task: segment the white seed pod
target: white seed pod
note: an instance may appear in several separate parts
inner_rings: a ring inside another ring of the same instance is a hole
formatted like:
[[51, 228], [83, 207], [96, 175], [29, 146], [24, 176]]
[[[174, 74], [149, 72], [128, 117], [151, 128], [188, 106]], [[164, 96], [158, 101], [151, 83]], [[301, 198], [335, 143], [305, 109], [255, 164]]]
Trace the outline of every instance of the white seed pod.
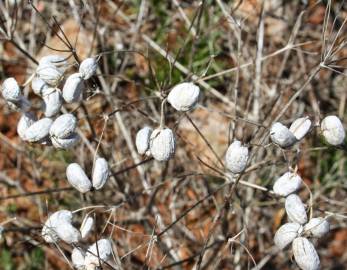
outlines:
[[33, 92], [37, 95], [42, 96], [44, 94], [45, 90], [45, 89], [49, 88], [49, 86], [46, 82], [39, 78], [40, 77], [35, 76], [32, 81], [31, 84], [31, 88], [32, 86]]
[[24, 141], [25, 139], [24, 135], [26, 130], [34, 123], [38, 120], [37, 119], [35, 115], [33, 113], [29, 112], [24, 112], [21, 117], [17, 125], [17, 133], [21, 139], [22, 138]]
[[43, 99], [43, 110], [46, 117], [52, 117], [58, 113], [59, 113], [63, 103], [63, 102], [60, 89], [56, 89], [56, 90], [49, 94], [44, 96]]
[[295, 260], [299, 267], [303, 270], [318, 270], [320, 267], [320, 261], [317, 253], [312, 243], [307, 239], [303, 237], [299, 237], [295, 239], [294, 238], [292, 247]]
[[136, 145], [138, 153], [142, 155], [147, 153], [146, 152], [149, 150], [150, 144], [150, 137], [152, 133], [152, 128], [145, 126], [145, 127], [139, 130], [136, 135]]
[[249, 152], [247, 147], [243, 146], [242, 145], [240, 141], [236, 140], [228, 147], [226, 154], [225, 161], [226, 159], [226, 168], [232, 172], [233, 173], [237, 174], [243, 172], [247, 164], [247, 163], [249, 156]]
[[5, 79], [2, 85], [2, 95], [5, 100], [13, 102], [17, 102], [20, 100], [21, 92], [20, 88], [16, 80], [12, 77], [10, 78]]
[[79, 248], [75, 247], [72, 251], [71, 256], [71, 260], [74, 267], [79, 270], [84, 270], [85, 266], [85, 253]]
[[287, 172], [284, 174], [279, 178], [278, 178], [274, 184], [273, 189], [275, 193], [276, 194], [282, 196], [287, 196], [292, 193], [296, 192], [300, 187], [302, 183], [302, 179], [298, 174], [290, 172]]
[[171, 90], [169, 94], [167, 99], [170, 104], [177, 110], [180, 111], [188, 111], [194, 108], [198, 102], [199, 97], [200, 93], [200, 88], [196, 85], [192, 83], [188, 82], [184, 82], [177, 85]]
[[72, 133], [70, 136], [63, 139], [56, 137], [51, 137], [51, 141], [53, 146], [58, 149], [67, 149], [71, 148], [77, 144], [79, 142], [80, 138], [78, 134], [76, 133]]
[[49, 135], [49, 131], [51, 126], [53, 122], [52, 119], [48, 118], [42, 118], [34, 123], [28, 128], [26, 130], [24, 134], [24, 140], [31, 142], [38, 142], [44, 139]]
[[72, 114], [66, 113], [56, 118], [51, 127], [49, 132], [52, 137], [56, 137], [62, 139], [66, 138], [70, 136], [74, 133], [77, 126], [77, 120], [75, 116]]
[[158, 128], [153, 131], [150, 137], [150, 151], [153, 157], [158, 161], [166, 161], [173, 157], [174, 153], [175, 153], [176, 143], [174, 134], [171, 129], [167, 128], [162, 129]]
[[270, 133], [270, 137], [273, 143], [277, 144], [278, 145], [282, 148], [287, 148], [293, 145], [297, 142], [297, 140], [293, 134], [287, 127], [282, 124], [278, 122], [276, 122], [271, 126]]
[[320, 126], [322, 131], [322, 133], [326, 141], [330, 144], [335, 146], [339, 145], [343, 143], [345, 138], [345, 131], [343, 126], [342, 123], [338, 117], [334, 116], [326, 116], [322, 121]]
[[71, 223], [69, 223], [65, 222], [67, 223], [62, 223], [58, 226], [56, 228], [56, 232], [59, 238], [60, 239], [67, 243], [71, 244], [72, 243], [77, 243], [80, 241], [81, 237], [80, 231], [74, 227]]
[[36, 70], [36, 73], [38, 77], [48, 84], [52, 86], [57, 86], [60, 82], [61, 81], [64, 73], [55, 66], [51, 64], [42, 64], [41, 66], [40, 64]]
[[289, 129], [289, 131], [291, 131], [297, 140], [300, 140], [304, 138], [307, 133], [308, 133], [311, 127], [311, 120], [308, 118], [310, 117], [303, 117], [295, 120], [291, 125]]
[[87, 269], [93, 269], [92, 266], [99, 266], [99, 262], [106, 262], [110, 257], [112, 253], [112, 244], [110, 240], [106, 239], [101, 239], [89, 247], [86, 253], [85, 262]]
[[295, 222], [301, 224], [305, 224], [307, 221], [307, 215], [305, 209], [305, 207], [301, 200], [299, 196], [295, 194], [291, 194], [286, 198], [285, 203], [285, 207], [288, 217], [291, 222]]
[[94, 75], [96, 74], [96, 72], [98, 65], [96, 59], [97, 58], [87, 58], [81, 62], [79, 69], [79, 71], [82, 75], [82, 77], [85, 81], [86, 80], [90, 78]]
[[42, 229], [42, 236], [47, 243], [53, 243], [59, 240], [59, 238], [55, 229], [65, 223], [71, 223], [72, 219], [72, 212], [67, 210], [59, 210], [50, 215], [46, 221]]
[[57, 68], [63, 73], [64, 73], [68, 65], [68, 62], [67, 62], [65, 57], [58, 55], [49, 55], [41, 58], [39, 62], [39, 65], [53, 65]]
[[80, 101], [81, 97], [81, 92], [82, 94], [84, 84], [83, 83], [82, 74], [80, 73], [74, 73], [68, 77], [64, 85], [63, 90], [63, 96], [64, 100], [68, 103], [76, 102]]
[[297, 237], [298, 237], [298, 233], [301, 227], [301, 225], [297, 223], [287, 223], [283, 225], [277, 230], [277, 231], [274, 237], [274, 242], [277, 247], [281, 249], [283, 249], [287, 246]]
[[81, 236], [83, 239], [87, 237], [92, 230], [94, 225], [94, 219], [91, 217], [87, 215], [84, 219], [82, 223], [80, 228]]
[[92, 177], [92, 183], [93, 187], [97, 190], [101, 189], [105, 184], [109, 176], [109, 167], [107, 161], [103, 158], [97, 158], [94, 165]]
[[83, 193], [89, 192], [92, 186], [91, 182], [80, 165], [76, 163], [71, 163], [73, 164], [69, 164], [66, 170], [66, 174], [68, 182], [80, 192]]
[[304, 226], [304, 231], [305, 233], [309, 233], [311, 235], [318, 238], [325, 236], [329, 231], [330, 230], [330, 226], [329, 222], [325, 219], [320, 217], [316, 218], [314, 218], [310, 219], [308, 223]]

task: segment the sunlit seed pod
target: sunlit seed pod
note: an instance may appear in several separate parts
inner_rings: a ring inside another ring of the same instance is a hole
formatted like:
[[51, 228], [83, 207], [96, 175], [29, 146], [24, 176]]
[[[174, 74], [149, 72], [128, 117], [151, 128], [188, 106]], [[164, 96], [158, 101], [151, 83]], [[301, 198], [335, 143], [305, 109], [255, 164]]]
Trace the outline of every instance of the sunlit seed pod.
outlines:
[[104, 263], [102, 262], [107, 262], [112, 254], [112, 244], [110, 240], [106, 239], [101, 239], [89, 247], [86, 253], [85, 262], [87, 269], [93, 269], [92, 266], [99, 266], [99, 262]]
[[52, 117], [60, 112], [61, 108], [63, 104], [62, 96], [61, 95], [61, 91], [58, 89], [56, 89], [56, 90], [49, 94], [44, 96], [43, 99], [43, 110], [46, 117]]
[[56, 55], [49, 55], [41, 58], [39, 62], [39, 65], [53, 65], [57, 68], [63, 73], [64, 73], [68, 65], [68, 63], [65, 57], [64, 56]]
[[274, 237], [274, 242], [277, 247], [281, 249], [283, 249], [287, 246], [297, 237], [298, 237], [298, 231], [300, 230], [301, 226], [300, 224], [296, 223], [287, 223], [283, 225], [282, 225], [277, 231]]
[[68, 77], [64, 85], [63, 90], [63, 96], [64, 100], [68, 103], [76, 102], [80, 101], [84, 85], [81, 73], [74, 73]]
[[181, 111], [188, 111], [194, 108], [198, 102], [199, 97], [200, 93], [200, 90], [198, 86], [194, 84], [189, 82], [184, 82], [186, 83], [181, 83], [175, 86], [170, 92], [167, 99], [168, 101], [176, 110]]
[[92, 186], [91, 182], [80, 165], [76, 163], [71, 163], [73, 164], [69, 164], [66, 170], [66, 174], [68, 182], [75, 188], [80, 192], [83, 193], [89, 192]]
[[46, 82], [39, 78], [40, 77], [35, 76], [32, 81], [31, 84], [31, 88], [32, 86], [33, 92], [37, 95], [42, 96], [44, 92], [45, 89], [49, 88], [49, 86]]
[[276, 122], [271, 126], [270, 133], [270, 137], [273, 143], [277, 144], [278, 145], [282, 148], [287, 148], [293, 145], [297, 142], [297, 140], [293, 134], [287, 127], [282, 124], [278, 122]]
[[25, 132], [31, 125], [37, 121], [37, 119], [35, 115], [33, 113], [29, 112], [24, 112], [21, 117], [17, 125], [17, 133], [21, 139], [25, 140], [24, 137]]
[[80, 138], [78, 134], [76, 133], [72, 133], [70, 136], [63, 139], [56, 137], [51, 137], [51, 141], [53, 146], [58, 149], [68, 149], [74, 147], [80, 140]]
[[86, 80], [90, 78], [96, 74], [96, 72], [98, 65], [96, 59], [97, 58], [87, 58], [81, 62], [79, 69], [79, 71], [82, 75], [82, 77], [85, 81]]
[[308, 223], [304, 225], [304, 232], [315, 237], [319, 238], [325, 236], [330, 230], [330, 226], [329, 222], [326, 219], [319, 217], [318, 218], [314, 218], [310, 219]]
[[80, 241], [81, 237], [80, 231], [74, 227], [71, 223], [63, 223], [56, 227], [56, 232], [59, 238], [60, 239], [67, 243], [71, 244], [72, 243], [77, 243]]
[[44, 65], [39, 65], [37, 69], [36, 68], [36, 73], [38, 77], [48, 84], [55, 87], [56, 86], [59, 84], [62, 79], [63, 75], [63, 72], [53, 65], [49, 64], [42, 64]]
[[32, 124], [29, 128], [27, 128], [24, 134], [24, 140], [31, 142], [38, 142], [42, 140], [48, 136], [50, 128], [53, 122], [52, 119], [48, 118], [44, 118], [42, 119], [41, 119]]
[[5, 100], [12, 102], [18, 102], [20, 99], [21, 94], [21, 90], [17, 82], [13, 77], [5, 79], [2, 85], [2, 95]]
[[153, 131], [150, 137], [150, 151], [153, 157], [158, 161], [166, 161], [173, 157], [175, 150], [176, 146], [176, 142], [174, 134], [171, 129], [167, 128], [162, 129], [158, 128]]
[[330, 144], [335, 146], [339, 145], [343, 143], [345, 138], [345, 131], [342, 123], [338, 117], [336, 116], [326, 116], [322, 121], [320, 126], [321, 128], [322, 133], [326, 141]]
[[77, 121], [76, 117], [72, 114], [68, 113], [65, 113], [58, 117], [57, 117], [53, 123], [49, 132], [51, 136], [56, 137], [62, 139], [69, 137], [72, 133], [74, 133], [77, 126]]
[[285, 203], [285, 207], [288, 217], [291, 222], [295, 222], [301, 224], [305, 224], [307, 221], [307, 216], [306, 212], [305, 207], [300, 198], [300, 197], [295, 194], [291, 194], [286, 198]]
[[233, 173], [236, 174], [243, 172], [246, 167], [249, 156], [249, 152], [247, 147], [243, 146], [242, 145], [240, 141], [236, 140], [228, 147], [225, 158], [226, 164], [226, 168]]
[[306, 134], [310, 131], [311, 125], [312, 124], [310, 119], [308, 118], [310, 117], [303, 117], [295, 120], [291, 125], [289, 129], [289, 131], [291, 131], [297, 140], [300, 140], [304, 138]]
[[107, 161], [103, 158], [97, 158], [95, 161], [93, 170], [92, 179], [92, 183], [93, 187], [97, 190], [101, 189], [105, 184], [109, 176], [109, 167]]
[[275, 193], [276, 194], [280, 196], [287, 196], [292, 193], [296, 192], [300, 187], [302, 183], [302, 179], [298, 174], [290, 172], [287, 172], [284, 174], [279, 178], [278, 178], [274, 184], [273, 189]]
[[94, 219], [91, 217], [87, 215], [84, 219], [81, 225], [80, 230], [82, 239], [86, 238], [92, 230], [94, 225]]
[[136, 135], [136, 145], [138, 153], [142, 155], [146, 153], [149, 149], [150, 145], [150, 137], [152, 133], [152, 128], [145, 126], [145, 127], [139, 130]]
[[79, 248], [75, 247], [72, 251], [71, 256], [71, 260], [74, 267], [78, 270], [84, 270], [85, 266], [85, 253]]
[[303, 237], [299, 237], [293, 240], [293, 242], [292, 247], [295, 260], [299, 267], [303, 270], [318, 270], [320, 267], [320, 262], [319, 257], [312, 243], [307, 239]]
[[72, 219], [72, 212], [67, 210], [59, 210], [50, 215], [46, 221], [42, 229], [42, 236], [46, 242], [51, 243], [57, 242], [59, 238], [56, 232], [56, 228], [61, 225], [65, 223], [71, 223]]

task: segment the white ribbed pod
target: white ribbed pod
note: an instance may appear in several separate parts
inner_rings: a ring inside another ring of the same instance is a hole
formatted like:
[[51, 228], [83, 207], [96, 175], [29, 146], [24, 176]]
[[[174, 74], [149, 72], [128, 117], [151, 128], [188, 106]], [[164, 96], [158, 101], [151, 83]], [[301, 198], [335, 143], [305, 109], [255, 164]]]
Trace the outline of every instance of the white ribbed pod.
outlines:
[[291, 131], [298, 141], [304, 138], [305, 136], [309, 131], [311, 127], [311, 119], [310, 121], [309, 117], [303, 117], [295, 120], [291, 125], [289, 129], [289, 131]]
[[301, 224], [305, 224], [307, 221], [307, 215], [305, 209], [305, 207], [301, 200], [299, 196], [295, 194], [291, 194], [286, 198], [285, 203], [285, 207], [288, 217], [291, 222], [295, 222]]
[[181, 111], [188, 111], [194, 108], [198, 102], [199, 97], [200, 93], [200, 88], [196, 85], [192, 83], [188, 82], [184, 82], [177, 85], [171, 90], [169, 94], [167, 99], [171, 106], [175, 108], [176, 110]]
[[43, 98], [43, 110], [46, 117], [52, 117], [58, 113], [59, 113], [62, 106], [63, 102], [61, 95], [61, 91], [58, 89], [56, 89], [56, 90], [47, 95], [46, 94]]
[[270, 133], [270, 137], [273, 143], [277, 144], [278, 145], [283, 148], [287, 148], [293, 145], [298, 141], [292, 133], [287, 127], [282, 124], [278, 122], [276, 122], [271, 126]]
[[49, 88], [49, 86], [46, 82], [39, 78], [40, 77], [35, 76], [32, 81], [31, 84], [32, 89], [35, 94], [41, 96], [44, 94], [45, 90], [45, 89]]
[[106, 159], [102, 158], [97, 158], [95, 161], [94, 168], [93, 166], [92, 183], [93, 187], [97, 190], [101, 189], [105, 184], [109, 176], [109, 167], [107, 162]]
[[20, 100], [21, 92], [20, 88], [16, 80], [12, 77], [4, 80], [2, 86], [2, 95], [5, 100], [13, 102], [17, 102]]
[[42, 236], [46, 242], [51, 243], [57, 242], [59, 238], [56, 232], [56, 228], [61, 225], [65, 223], [71, 223], [72, 219], [72, 212], [67, 210], [59, 210], [50, 215], [46, 221], [42, 229]]
[[80, 138], [78, 134], [76, 133], [72, 133], [70, 136], [63, 139], [56, 137], [51, 137], [51, 140], [52, 144], [55, 148], [62, 149], [66, 149], [70, 148], [74, 146], [79, 142]]
[[65, 57], [58, 55], [49, 55], [41, 58], [39, 62], [39, 65], [52, 65], [59, 69], [62, 73], [64, 73], [68, 65], [68, 63]]
[[53, 65], [51, 64], [42, 64], [41, 66], [40, 64], [36, 70], [36, 73], [38, 77], [48, 84], [52, 86], [57, 86], [60, 82], [61, 81], [63, 76], [63, 72]]
[[110, 257], [112, 253], [112, 244], [110, 240], [106, 239], [101, 239], [89, 247], [86, 253], [85, 262], [87, 269], [94, 269], [90, 267], [92, 267], [99, 266], [99, 262], [106, 262]]
[[281, 249], [283, 249], [288, 245], [297, 237], [298, 237], [299, 230], [300, 230], [302, 226], [300, 224], [296, 223], [287, 223], [283, 225], [277, 230], [277, 231], [274, 237], [274, 242], [277, 247]]
[[87, 215], [84, 219], [82, 223], [80, 228], [81, 236], [82, 238], [86, 238], [91, 231], [92, 231], [94, 224], [94, 219], [91, 217]]
[[37, 119], [35, 115], [33, 113], [29, 112], [24, 112], [21, 117], [17, 125], [17, 134], [18, 134], [20, 138], [24, 140], [25, 137], [24, 136], [25, 132], [31, 125], [37, 121]]
[[31, 142], [36, 142], [40, 141], [44, 139], [49, 135], [49, 131], [51, 126], [53, 122], [52, 119], [48, 118], [43, 118], [35, 122], [28, 128], [26, 130], [23, 137], [24, 139], [25, 140]]
[[90, 190], [92, 186], [91, 182], [80, 165], [76, 163], [71, 163], [73, 164], [69, 164], [66, 170], [66, 174], [68, 182], [79, 191], [82, 193], [87, 193], [85, 192], [91, 191]]
[[330, 225], [328, 221], [326, 219], [319, 217], [317, 218], [312, 218], [304, 227], [304, 232], [309, 234], [315, 237], [319, 238], [324, 236], [328, 233], [330, 229]]
[[74, 267], [78, 270], [84, 270], [85, 264], [85, 253], [79, 248], [75, 247], [72, 251], [71, 256], [71, 260]]
[[77, 229], [70, 223], [62, 223], [57, 226], [56, 228], [56, 232], [59, 238], [60, 239], [67, 243], [71, 244], [72, 243], [77, 243], [80, 241], [81, 237], [81, 235], [78, 229]]
[[296, 192], [300, 187], [302, 183], [302, 179], [298, 174], [290, 172], [287, 172], [275, 181], [273, 188], [273, 191], [278, 195], [283, 196], [287, 196], [292, 193]]
[[167, 128], [162, 129], [158, 128], [153, 131], [150, 137], [150, 151], [153, 157], [158, 161], [166, 161], [173, 157], [174, 153], [175, 153], [176, 143], [174, 134], [171, 129]]
[[76, 117], [72, 114], [68, 113], [66, 113], [56, 118], [51, 127], [49, 132], [51, 137], [56, 137], [62, 139], [66, 138], [70, 136], [74, 133], [77, 126], [77, 121]]
[[139, 130], [136, 135], [136, 145], [138, 153], [142, 155], [147, 153], [146, 152], [149, 150], [150, 144], [150, 137], [153, 131], [152, 128], [145, 126], [145, 127]]
[[340, 120], [337, 116], [326, 116], [322, 121], [320, 126], [321, 128], [322, 133], [325, 139], [329, 144], [334, 145], [338, 145], [342, 144], [345, 138], [345, 131], [341, 121]]
[[312, 243], [307, 239], [303, 237], [299, 237], [295, 239], [294, 238], [292, 247], [295, 260], [299, 267], [303, 270], [318, 270], [320, 267], [320, 261], [317, 253]]
[[68, 103], [76, 102], [80, 101], [81, 97], [81, 92], [82, 94], [84, 84], [83, 83], [82, 74], [80, 73], [74, 73], [68, 77], [64, 85], [63, 90], [63, 96], [64, 100]]
[[228, 147], [226, 154], [225, 160], [226, 162], [226, 168], [232, 172], [233, 173], [237, 174], [243, 172], [247, 164], [247, 163], [249, 156], [249, 152], [247, 147], [243, 146], [242, 145], [240, 141], [236, 140]]
[[86, 80], [90, 78], [94, 75], [96, 74], [96, 72], [98, 65], [96, 59], [97, 58], [87, 58], [81, 62], [79, 69], [79, 71], [82, 75], [82, 77], [85, 81]]

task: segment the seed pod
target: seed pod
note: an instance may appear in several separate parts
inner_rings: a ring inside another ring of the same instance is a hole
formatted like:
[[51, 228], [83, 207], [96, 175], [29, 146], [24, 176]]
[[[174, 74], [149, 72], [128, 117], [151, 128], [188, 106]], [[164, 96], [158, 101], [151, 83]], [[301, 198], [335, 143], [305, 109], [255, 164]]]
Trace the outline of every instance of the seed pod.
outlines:
[[17, 133], [21, 139], [25, 140], [24, 137], [25, 132], [31, 125], [37, 121], [37, 119], [35, 115], [33, 113], [29, 112], [24, 112], [21, 117], [18, 123], [17, 128]]
[[17, 111], [26, 112], [30, 110], [31, 104], [29, 100], [25, 97], [24, 96], [20, 96], [19, 99], [20, 100], [15, 102], [11, 101], [6, 101], [7, 105], [9, 106], [11, 110]]
[[285, 203], [285, 207], [288, 217], [291, 222], [295, 222], [301, 224], [305, 224], [307, 221], [307, 215], [305, 209], [305, 207], [300, 198], [300, 197], [295, 194], [291, 194], [286, 198]]
[[270, 137], [273, 143], [277, 144], [278, 145], [282, 148], [287, 148], [293, 145], [298, 141], [292, 133], [287, 127], [282, 124], [278, 122], [277, 122], [273, 124], [270, 130]]
[[56, 137], [62, 139], [66, 138], [72, 135], [75, 131], [77, 125], [77, 121], [76, 117], [72, 114], [66, 113], [56, 118], [51, 127], [49, 132], [52, 137]]
[[56, 89], [56, 90], [49, 94], [44, 96], [43, 99], [43, 110], [46, 117], [52, 117], [58, 113], [59, 113], [62, 106], [63, 102], [61, 95], [61, 91], [58, 89]]
[[318, 238], [322, 237], [328, 233], [330, 229], [330, 225], [328, 221], [326, 219], [319, 217], [318, 218], [314, 218], [310, 219], [308, 223], [304, 226], [304, 232], [307, 233], [308, 233], [313, 236]]
[[79, 71], [82, 75], [82, 77], [85, 81], [86, 80], [90, 78], [95, 75], [97, 68], [98, 65], [97, 64], [96, 58], [88, 58], [84, 60], [80, 63]]
[[78, 229], [77, 229], [70, 223], [61, 223], [60, 225], [56, 227], [56, 232], [59, 238], [60, 239], [67, 243], [71, 244], [72, 243], [77, 243], [80, 241], [81, 237], [81, 235]]
[[48, 84], [52, 86], [57, 86], [60, 82], [63, 76], [63, 73], [58, 68], [53, 65], [49, 64], [42, 64], [41, 66], [40, 64], [36, 70], [36, 73], [38, 77]]
[[110, 257], [112, 253], [112, 244], [110, 240], [106, 239], [101, 239], [89, 247], [86, 253], [85, 262], [87, 269], [94, 269], [90, 267], [92, 267], [99, 266], [99, 262], [106, 262]]
[[146, 153], [149, 150], [150, 138], [152, 131], [153, 131], [152, 128], [145, 126], [145, 127], [139, 130], [136, 135], [136, 145], [138, 153], [142, 155]]
[[200, 91], [199, 87], [192, 83], [186, 82], [185, 83], [181, 83], [175, 86], [170, 92], [167, 99], [168, 101], [176, 110], [181, 111], [188, 111], [194, 108], [198, 102]]
[[98, 190], [102, 188], [106, 182], [108, 178], [109, 174], [109, 169], [107, 161], [103, 158], [97, 158], [94, 165], [92, 179], [92, 184], [95, 189]]
[[42, 229], [42, 236], [47, 243], [52, 243], [57, 242], [59, 238], [56, 232], [56, 228], [61, 225], [65, 223], [71, 223], [72, 219], [72, 212], [67, 210], [60, 210], [53, 213], [53, 214], [49, 216]]
[[59, 69], [62, 73], [64, 73], [68, 65], [68, 62], [67, 62], [65, 57], [58, 55], [49, 55], [41, 58], [39, 62], [39, 65], [52, 65]]
[[21, 91], [19, 86], [16, 80], [12, 77], [10, 78], [5, 79], [2, 85], [2, 95], [5, 100], [13, 102], [19, 102], [21, 94]]
[[85, 266], [85, 253], [79, 248], [75, 247], [72, 251], [71, 256], [71, 260], [74, 267], [79, 270], [84, 270]]
[[298, 174], [290, 172], [286, 172], [286, 173], [276, 180], [276, 181], [273, 187], [275, 194], [282, 196], [287, 196], [292, 193], [296, 192], [300, 187], [302, 183], [302, 179]]
[[28, 128], [26, 130], [24, 134], [24, 140], [31, 142], [37, 142], [42, 140], [48, 136], [50, 128], [53, 122], [50, 118], [42, 118], [34, 123]]
[[64, 85], [63, 90], [63, 96], [64, 100], [68, 103], [77, 102], [81, 99], [81, 92], [82, 94], [84, 84], [83, 83], [82, 74], [80, 73], [74, 73], [68, 77]]
[[68, 149], [74, 146], [79, 142], [80, 138], [78, 134], [76, 133], [72, 133], [70, 136], [63, 139], [56, 137], [51, 137], [51, 140], [52, 144], [55, 148], [62, 149]]
[[295, 260], [299, 267], [303, 270], [318, 270], [320, 267], [320, 261], [317, 253], [312, 243], [307, 239], [303, 237], [299, 237], [295, 239], [294, 238], [292, 247]]
[[301, 225], [297, 223], [287, 223], [283, 225], [282, 225], [277, 231], [274, 237], [274, 242], [277, 247], [281, 249], [283, 249], [291, 243], [298, 235], [298, 233], [301, 227]]
[[91, 182], [79, 164], [75, 163], [70, 163], [72, 164], [69, 164], [66, 170], [66, 174], [68, 182], [80, 192], [83, 193], [90, 191], [91, 187]]
[[150, 151], [153, 157], [158, 161], [166, 161], [173, 157], [173, 156], [175, 152], [176, 144], [175, 137], [171, 129], [167, 128], [162, 129], [158, 128], [153, 131], [150, 137]]
[[249, 156], [249, 152], [247, 147], [243, 146], [242, 145], [240, 141], [236, 140], [228, 147], [226, 154], [225, 161], [226, 159], [226, 168], [235, 174], [238, 174], [244, 171], [245, 167], [246, 167]]
[[92, 231], [94, 224], [94, 219], [92, 217], [88, 216], [86, 216], [83, 221], [80, 228], [81, 236], [83, 239], [87, 237], [90, 232]]
[[298, 141], [304, 138], [304, 137], [309, 131], [311, 127], [311, 120], [307, 117], [303, 117], [295, 120], [291, 125], [289, 129], [293, 134]]
[[345, 131], [343, 126], [339, 118], [335, 116], [328, 116], [323, 119], [321, 123], [321, 127], [322, 133], [326, 141], [330, 144], [336, 146], [342, 144], [345, 138]]
[[32, 81], [31, 84], [31, 86], [35, 94], [41, 96], [45, 93], [45, 89], [49, 88], [49, 85], [41, 79], [39, 77], [35, 76]]

